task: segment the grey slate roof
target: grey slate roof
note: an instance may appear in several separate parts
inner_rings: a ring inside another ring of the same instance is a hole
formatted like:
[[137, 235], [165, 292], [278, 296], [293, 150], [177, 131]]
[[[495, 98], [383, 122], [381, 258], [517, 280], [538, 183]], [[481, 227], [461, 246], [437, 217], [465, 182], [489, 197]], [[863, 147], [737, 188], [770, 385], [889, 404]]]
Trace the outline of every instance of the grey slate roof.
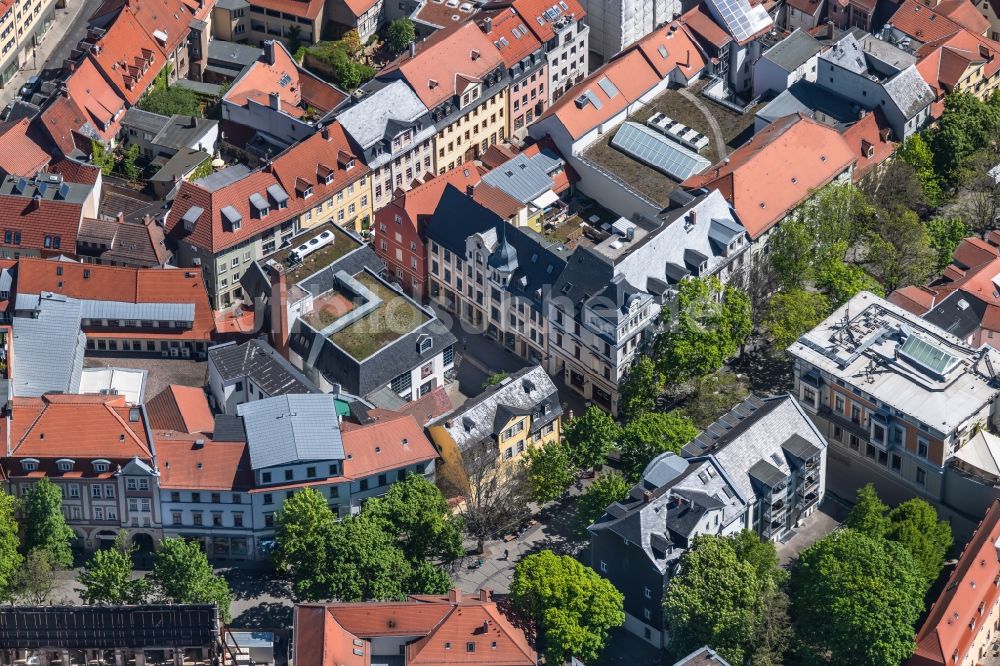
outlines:
[[218, 121], [190, 116], [172, 115], [167, 121], [151, 142], [158, 146], [163, 146], [175, 150], [180, 150], [197, 144], [205, 135], [218, 126]]
[[532, 429], [536, 431], [559, 417], [562, 411], [555, 385], [541, 366], [531, 366], [521, 370], [505, 379], [502, 384], [490, 387], [455, 410], [436, 419], [429, 424], [443, 426], [457, 446], [463, 452], [499, 434], [497, 429], [503, 427], [515, 415], [532, 414]]
[[756, 112], [756, 117], [770, 124], [781, 118], [792, 114], [801, 113], [813, 119], [833, 127], [841, 131], [851, 124], [857, 121], [856, 105], [851, 101], [833, 94], [814, 83], [803, 79], [795, 83]]
[[233, 442], [246, 442], [246, 434], [243, 423], [243, 419], [236, 415], [217, 414], [215, 417], [214, 427], [212, 437], [214, 441]]
[[79, 389], [86, 343], [86, 338], [80, 327], [82, 315], [82, 302], [59, 294], [43, 293], [37, 299], [32, 309], [37, 311], [37, 316], [14, 316], [13, 321], [14, 353], [16, 360], [13, 389], [14, 396], [36, 397], [48, 392], [76, 393]]
[[[262, 54], [262, 49], [257, 47], [214, 39], [208, 43], [208, 61], [217, 61], [245, 67], [252, 64], [258, 60]], [[225, 3], [234, 2], [245, 6], [249, 5], [243, 0], [220, 0], [216, 6], [221, 6]]]
[[949, 295], [923, 316], [923, 319], [960, 338], [965, 339], [980, 327], [983, 317], [987, 310], [987, 304], [983, 301], [964, 291], [956, 290]]
[[791, 72], [807, 62], [811, 58], [819, 53], [822, 47], [821, 43], [802, 29], [798, 28], [787, 37], [763, 53], [762, 57], [776, 64], [786, 71]]
[[270, 397], [288, 394], [320, 393], [319, 389], [304, 375], [293, 366], [272, 347], [263, 340], [255, 339], [241, 344], [229, 343], [208, 348], [208, 360], [210, 365], [214, 365], [224, 382], [237, 381], [248, 378]]
[[563, 161], [543, 151], [529, 157], [522, 153], [484, 175], [482, 181], [501, 190], [522, 203], [526, 204], [552, 188], [552, 174], [563, 167]]
[[198, 186], [210, 192], [214, 192], [219, 189], [242, 179], [252, 172], [245, 164], [235, 164], [195, 181]]
[[146, 132], [155, 136], [159, 131], [165, 127], [171, 118], [159, 114], [142, 110], [136, 107], [134, 107], [125, 111], [122, 117], [121, 124], [127, 128], [133, 128], [139, 131]]
[[255, 470], [298, 462], [329, 460], [342, 460], [345, 454], [333, 395], [325, 394], [310, 394], [306, 395], [284, 395], [238, 405], [238, 414], [243, 420], [251, 463], [251, 468]]
[[883, 87], [904, 116], [910, 118], [933, 102], [935, 96], [932, 90], [917, 70], [915, 65], [911, 65], [884, 83]]
[[[365, 149], [387, 137], [387, 133], [396, 134], [392, 130], [394, 122], [412, 123], [428, 113], [428, 110], [409, 86], [400, 79], [390, 83], [383, 88], [366, 96], [356, 104], [336, 114], [336, 118], [351, 137]], [[435, 132], [432, 124], [426, 123], [431, 135]]]

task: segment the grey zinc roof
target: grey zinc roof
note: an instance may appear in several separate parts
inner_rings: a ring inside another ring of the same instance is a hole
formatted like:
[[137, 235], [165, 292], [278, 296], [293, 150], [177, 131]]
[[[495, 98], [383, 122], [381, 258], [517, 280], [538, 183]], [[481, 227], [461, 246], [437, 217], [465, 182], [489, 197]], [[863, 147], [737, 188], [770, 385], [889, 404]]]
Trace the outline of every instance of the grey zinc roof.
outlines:
[[[262, 48], [215, 39], [210, 42], [208, 48], [208, 59], [231, 63], [246, 66], [256, 62], [262, 54]], [[219, 0], [216, 6], [221, 6], [225, 3], [234, 2], [246, 7], [248, 3], [244, 0]]]
[[78, 391], [82, 372], [86, 338], [80, 327], [82, 306], [81, 301], [57, 294], [45, 293], [34, 298], [37, 317], [13, 317], [14, 354], [17, 362], [13, 392], [15, 396], [36, 397], [48, 392], [74, 393]]
[[883, 83], [883, 87], [905, 118], [911, 118], [930, 104], [934, 99], [934, 94], [927, 83], [917, 70], [915, 66], [911, 65]]
[[328, 394], [309, 394], [305, 395], [284, 395], [246, 403], [238, 406], [238, 415], [242, 417], [247, 437], [251, 466], [253, 470], [299, 462], [326, 460], [342, 460], [345, 455], [333, 396]]
[[857, 120], [856, 104], [846, 99], [832, 94], [815, 83], [801, 79], [779, 94], [756, 113], [756, 117], [770, 123], [788, 115], [800, 113], [833, 127], [841, 131]]
[[413, 122], [429, 112], [410, 87], [400, 79], [363, 98], [353, 106], [338, 113], [337, 119], [352, 138], [360, 144], [363, 148], [367, 148], [385, 137], [388, 124], [393, 121]]
[[194, 322], [195, 307], [193, 303], [137, 303], [112, 301], [82, 300], [82, 319], [92, 319], [121, 320], [125, 319]]
[[[464, 451], [496, 435], [498, 410], [516, 414], [531, 413], [539, 420], [546, 423], [561, 413], [556, 387], [546, 372], [539, 366], [530, 366], [506, 378], [502, 384], [489, 388], [457, 409], [434, 420], [433, 425], [442, 425], [452, 438], [459, 450]], [[537, 428], [538, 423], [532, 425]]]
[[245, 164], [235, 164], [195, 181], [196, 185], [210, 192], [214, 192], [228, 185], [238, 181], [250, 174], [251, 170]]
[[208, 350], [209, 363], [216, 368], [224, 382], [234, 381], [249, 378], [269, 397], [288, 394], [320, 393], [319, 389], [265, 341], [255, 339], [239, 345], [230, 343], [213, 347]]
[[530, 157], [520, 154], [483, 176], [482, 181], [503, 191], [522, 203], [526, 204], [552, 188], [552, 172], [558, 169], [562, 164], [560, 160], [542, 151]]
[[803, 30], [798, 28], [787, 37], [763, 53], [762, 57], [776, 64], [786, 71], [791, 72], [806, 63], [811, 58], [819, 53], [822, 48], [821, 43]]
[[218, 125], [218, 121], [190, 116], [172, 115], [153, 139], [154, 144], [177, 150], [190, 147], [196, 144], [208, 133]]
[[123, 126], [135, 128], [135, 129], [155, 135], [169, 123], [170, 119], [169, 117], [146, 111], [134, 107], [125, 111], [122, 117], [121, 123]]

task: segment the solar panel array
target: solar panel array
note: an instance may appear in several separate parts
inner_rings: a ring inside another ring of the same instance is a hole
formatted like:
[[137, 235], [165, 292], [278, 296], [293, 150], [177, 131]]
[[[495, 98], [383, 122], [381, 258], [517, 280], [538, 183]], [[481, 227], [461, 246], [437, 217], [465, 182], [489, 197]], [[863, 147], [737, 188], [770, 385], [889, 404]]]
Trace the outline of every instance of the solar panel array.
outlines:
[[611, 145], [623, 152], [678, 181], [682, 181], [693, 175], [702, 172], [711, 165], [710, 161], [697, 154], [682, 147], [678, 144], [663, 137], [653, 130], [633, 122], [625, 122], [618, 131], [611, 141]]
[[724, 22], [729, 33], [740, 43], [750, 39], [755, 34], [769, 27], [772, 21], [766, 10], [761, 5], [751, 6], [748, 0], [710, 0], [710, 6], [714, 9], [714, 13]]

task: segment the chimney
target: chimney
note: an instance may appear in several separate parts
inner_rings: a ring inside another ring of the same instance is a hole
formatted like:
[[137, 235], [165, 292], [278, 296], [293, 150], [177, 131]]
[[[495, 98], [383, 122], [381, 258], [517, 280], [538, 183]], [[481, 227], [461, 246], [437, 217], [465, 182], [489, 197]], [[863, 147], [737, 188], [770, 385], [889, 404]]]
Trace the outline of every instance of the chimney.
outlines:
[[483, 20], [482, 28], [485, 34], [489, 35], [492, 31], [492, 17], [488, 16]]
[[454, 588], [449, 591], [448, 597], [450, 602], [455, 603], [461, 603], [462, 599], [462, 594], [460, 590], [456, 588]]
[[116, 220], [118, 224], [123, 224], [125, 221], [124, 215], [123, 211], [119, 211], [116, 215]]
[[411, 41], [409, 45], [409, 54], [411, 58], [415, 57], [416, 53], [416, 45], [415, 41]]
[[321, 134], [322, 138], [326, 141], [330, 141], [331, 140], [331, 136], [328, 127], [323, 127], [322, 131], [321, 129]]
[[289, 333], [289, 327], [287, 305], [287, 285], [285, 272], [281, 266], [270, 268], [271, 294], [270, 298], [271, 314], [271, 335], [273, 346], [283, 356], [287, 356]]
[[281, 101], [279, 93], [275, 92], [269, 92], [268, 95], [269, 104], [270, 108], [276, 111], [281, 111]]
[[264, 42], [263, 54], [265, 63], [271, 66], [275, 66], [276, 59], [275, 52], [276, 46], [274, 40], [269, 40]]
[[469, 183], [466, 187], [466, 195], [470, 197], [472, 197], [474, 193], [474, 186], [470, 184]]
[[492, 590], [486, 588], [482, 588], [479, 592], [480, 601], [485, 603], [491, 601], [492, 594]]
[[205, 445], [205, 440], [203, 439], [196, 439], [193, 445], [193, 449], [203, 449]]

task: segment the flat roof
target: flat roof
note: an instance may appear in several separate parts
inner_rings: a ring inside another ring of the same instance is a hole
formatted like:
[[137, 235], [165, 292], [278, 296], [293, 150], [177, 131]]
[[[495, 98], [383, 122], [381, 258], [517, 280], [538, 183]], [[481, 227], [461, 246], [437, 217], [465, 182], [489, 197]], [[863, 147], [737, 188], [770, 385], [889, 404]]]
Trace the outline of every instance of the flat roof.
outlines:
[[[285, 268], [286, 279], [289, 285], [296, 284], [340, 259], [351, 251], [363, 246], [362, 242], [353, 237], [332, 222], [329, 222], [313, 228], [292, 238], [288, 246], [264, 257], [259, 263], [264, 266], [271, 259]], [[293, 265], [288, 264], [289, 256], [294, 249], [327, 231], [334, 231], [335, 238], [333, 242], [310, 254], [302, 261]]]

